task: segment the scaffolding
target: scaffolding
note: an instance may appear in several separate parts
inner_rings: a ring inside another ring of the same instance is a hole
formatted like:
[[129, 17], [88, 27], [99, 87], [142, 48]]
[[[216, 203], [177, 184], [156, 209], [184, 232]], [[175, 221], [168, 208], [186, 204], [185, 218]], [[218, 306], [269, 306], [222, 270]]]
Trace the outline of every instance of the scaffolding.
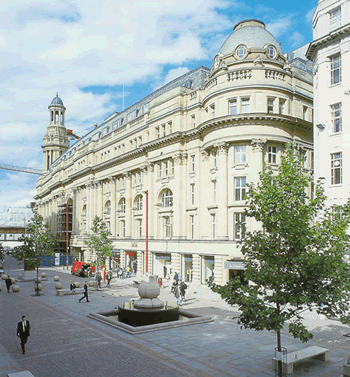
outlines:
[[73, 207], [73, 205], [68, 203], [59, 205], [58, 204], [57, 223], [57, 231], [59, 246], [59, 251], [62, 255], [67, 254], [67, 258], [70, 253], [69, 248], [70, 240], [72, 232]]

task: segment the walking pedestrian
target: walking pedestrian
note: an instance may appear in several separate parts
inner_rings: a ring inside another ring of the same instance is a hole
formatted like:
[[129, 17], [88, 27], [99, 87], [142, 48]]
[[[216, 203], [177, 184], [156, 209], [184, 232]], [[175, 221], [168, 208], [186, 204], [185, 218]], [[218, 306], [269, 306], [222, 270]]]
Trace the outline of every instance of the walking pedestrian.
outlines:
[[181, 306], [182, 305], [182, 301], [185, 297], [185, 291], [187, 287], [187, 286], [184, 282], [180, 281], [182, 282], [178, 285], [178, 294], [177, 305]]
[[179, 278], [179, 276], [177, 272], [175, 272], [174, 276], [174, 280], [176, 283], [177, 284], [178, 284]]
[[72, 281], [71, 280], [70, 288], [71, 292], [75, 294], [75, 291], [76, 287], [74, 282]]
[[84, 294], [82, 298], [79, 299], [79, 303], [85, 298], [86, 298], [86, 302], [90, 302], [88, 298], [88, 290], [87, 281], [86, 281], [83, 288], [83, 294]]
[[98, 283], [98, 287], [101, 288], [101, 284], [102, 278], [101, 273], [99, 272], [97, 277]]
[[9, 292], [10, 294], [10, 288], [12, 284], [12, 281], [9, 275], [5, 281], [6, 286], [8, 294]]
[[110, 287], [111, 275], [110, 273], [107, 273], [106, 277], [107, 281], [107, 287]]
[[20, 344], [22, 349], [22, 353], [25, 354], [25, 345], [27, 342], [27, 340], [30, 335], [30, 325], [29, 321], [26, 320], [26, 316], [22, 316], [22, 321], [19, 322], [17, 326], [17, 336], [20, 337], [21, 342]]
[[127, 266], [126, 270], [127, 276], [127, 278], [130, 278], [131, 275], [130, 274], [131, 271], [130, 266]]

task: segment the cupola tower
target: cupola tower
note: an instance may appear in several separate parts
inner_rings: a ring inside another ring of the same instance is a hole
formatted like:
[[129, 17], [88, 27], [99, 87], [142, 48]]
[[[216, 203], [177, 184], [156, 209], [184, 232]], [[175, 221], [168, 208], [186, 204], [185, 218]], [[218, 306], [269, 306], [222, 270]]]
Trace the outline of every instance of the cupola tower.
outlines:
[[48, 127], [46, 135], [45, 134], [42, 147], [43, 149], [43, 169], [45, 173], [48, 170], [50, 166], [62, 153], [68, 149], [69, 145], [69, 140], [67, 135], [67, 131], [64, 124], [65, 118], [65, 112], [66, 108], [64, 107], [63, 102], [57, 93], [53, 99], [48, 107], [50, 116], [50, 122]]

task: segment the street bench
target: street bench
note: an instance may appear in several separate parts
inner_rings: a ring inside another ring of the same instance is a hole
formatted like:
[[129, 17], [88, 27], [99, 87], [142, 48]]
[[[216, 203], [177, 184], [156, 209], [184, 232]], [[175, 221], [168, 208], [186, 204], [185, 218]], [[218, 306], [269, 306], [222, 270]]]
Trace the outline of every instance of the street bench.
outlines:
[[57, 289], [57, 296], [71, 295], [79, 293], [83, 293], [83, 288], [75, 288], [75, 293], [69, 289]]
[[[293, 366], [297, 363], [311, 358], [320, 360], [325, 361], [329, 361], [329, 350], [327, 349], [316, 346], [313, 346], [287, 354], [287, 362], [282, 362], [283, 368], [283, 373], [288, 375], [293, 373]], [[276, 370], [278, 366], [278, 361], [275, 357], [272, 360], [272, 370]]]

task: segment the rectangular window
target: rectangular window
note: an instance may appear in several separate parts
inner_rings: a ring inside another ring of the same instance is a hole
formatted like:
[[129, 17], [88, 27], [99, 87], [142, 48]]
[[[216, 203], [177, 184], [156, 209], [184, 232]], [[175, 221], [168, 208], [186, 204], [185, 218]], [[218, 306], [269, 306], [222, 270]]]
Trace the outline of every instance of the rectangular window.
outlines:
[[164, 171], [165, 173], [166, 178], [169, 174], [169, 162], [167, 161], [165, 161], [164, 165], [165, 167]]
[[267, 112], [269, 113], [273, 113], [274, 111], [274, 103], [275, 99], [273, 98], [268, 98], [267, 101]]
[[191, 118], [192, 128], [195, 128], [196, 126], [196, 120], [195, 115], [192, 115]]
[[213, 195], [214, 203], [216, 203], [217, 199], [217, 182], [215, 179], [213, 182]]
[[330, 29], [333, 30], [338, 27], [341, 26], [341, 8], [339, 7], [329, 12], [330, 18]]
[[138, 143], [139, 147], [142, 145], [142, 136], [139, 136], [138, 141], [139, 139], [139, 145]]
[[168, 217], [164, 217], [165, 238], [171, 238], [171, 230], [170, 217], [166, 216]]
[[160, 131], [159, 127], [155, 127], [156, 133], [156, 138], [160, 138]]
[[237, 164], [242, 164], [246, 163], [246, 146], [235, 146], [234, 149], [234, 163]]
[[342, 152], [337, 153], [331, 154], [331, 184], [333, 185], [342, 183]]
[[174, 176], [174, 162], [175, 161], [171, 160], [171, 175]]
[[172, 132], [172, 122], [168, 122], [168, 133], [171, 134]]
[[133, 140], [130, 140], [130, 149], [133, 149]]
[[195, 155], [191, 155], [191, 163], [190, 161], [191, 165], [191, 172], [194, 172], [195, 170]]
[[212, 217], [212, 236], [214, 240], [216, 237], [216, 214], [213, 214]]
[[158, 164], [158, 177], [161, 178], [162, 176], [162, 162]]
[[235, 199], [236, 201], [240, 201], [245, 199], [246, 187], [246, 177], [238, 177], [240, 178], [235, 178]]
[[279, 99], [279, 114], [284, 114], [285, 112], [285, 108], [286, 100], [284, 99]]
[[250, 99], [248, 98], [242, 98], [241, 101], [241, 112], [244, 113], [248, 113], [250, 110]]
[[338, 133], [342, 131], [342, 106], [341, 102], [333, 105], [331, 105], [332, 115], [333, 131], [334, 133]]
[[340, 54], [335, 55], [330, 57], [331, 63], [331, 83], [332, 85], [341, 82], [341, 58]]
[[271, 163], [276, 164], [277, 162], [277, 147], [273, 146], [269, 146], [268, 149], [268, 163]]
[[191, 239], [194, 239], [194, 217], [192, 214], [190, 217], [191, 236]]
[[121, 220], [120, 223], [121, 227], [120, 231], [122, 239], [123, 238], [125, 238], [125, 220]]
[[237, 240], [241, 240], [244, 234], [245, 229], [246, 225], [246, 217], [244, 213], [234, 213], [234, 239]]
[[194, 205], [195, 203], [195, 184], [192, 184], [190, 185], [191, 189], [191, 205]]
[[123, 153], [125, 153], [125, 144], [122, 144]]
[[162, 126], [162, 135], [163, 137], [166, 136], [166, 126], [164, 123]]
[[138, 219], [137, 222], [138, 220], [138, 238], [142, 238], [142, 219]]
[[237, 99], [234, 99], [229, 101], [229, 115], [237, 115]]

